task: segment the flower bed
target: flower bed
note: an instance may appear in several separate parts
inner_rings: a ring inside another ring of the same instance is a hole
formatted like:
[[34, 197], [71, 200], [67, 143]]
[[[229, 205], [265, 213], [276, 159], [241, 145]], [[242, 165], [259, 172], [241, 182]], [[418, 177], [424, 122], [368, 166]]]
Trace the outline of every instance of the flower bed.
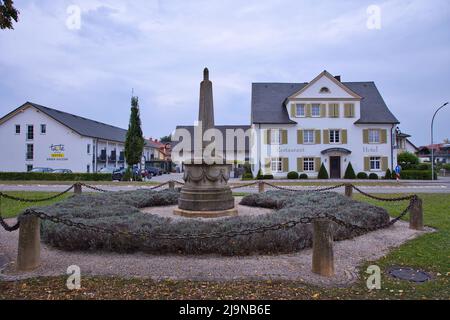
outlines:
[[[385, 209], [350, 199], [333, 192], [301, 192], [273, 191], [245, 196], [240, 203], [248, 206], [274, 208], [275, 212], [257, 216], [241, 216], [212, 220], [188, 219], [176, 220], [142, 212], [138, 209], [146, 207], [177, 204], [179, 192], [167, 190], [161, 191], [139, 190], [133, 191], [75, 195], [56, 204], [38, 209], [49, 214], [59, 216], [89, 225], [124, 231], [156, 233], [185, 234], [237, 231], [281, 223], [307, 216], [312, 217], [321, 212], [326, 212], [348, 222], [364, 227], [380, 225], [389, 221], [389, 215]], [[249, 236], [239, 236], [231, 238], [176, 240], [160, 240], [149, 238], [144, 239], [140, 238], [119, 236], [79, 229], [43, 220], [41, 231], [43, 241], [51, 246], [65, 250], [99, 250], [129, 253], [138, 251], [156, 254], [210, 254], [235, 255], [290, 253], [312, 246], [312, 224], [300, 224], [292, 228], [253, 234]], [[349, 239], [355, 235], [353, 231], [335, 225], [335, 240]]]

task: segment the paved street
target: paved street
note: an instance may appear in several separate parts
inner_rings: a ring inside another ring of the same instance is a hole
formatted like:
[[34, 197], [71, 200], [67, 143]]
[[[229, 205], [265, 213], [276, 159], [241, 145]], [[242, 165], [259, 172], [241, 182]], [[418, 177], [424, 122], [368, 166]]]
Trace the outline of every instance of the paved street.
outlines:
[[[369, 193], [450, 193], [450, 178], [445, 178], [437, 181], [402, 181], [400, 184], [395, 181], [388, 181], [380, 180], [379, 182], [388, 183], [391, 185], [371, 185], [359, 186], [359, 188]], [[33, 184], [29, 184], [19, 183], [17, 184], [0, 184], [0, 191], [46, 191], [50, 192], [54, 191], [58, 192], [66, 189], [69, 185]], [[132, 184], [126, 185], [117, 183], [117, 185], [111, 184], [107, 185], [97, 184], [93, 182], [89, 184], [110, 191], [129, 190], [133, 190], [150, 187], [147, 185], [141, 185]], [[171, 180], [182, 181], [182, 174], [176, 173], [174, 174], [164, 175], [152, 178], [151, 182], [162, 183]], [[313, 190], [325, 186], [310, 185], [312, 186], [287, 186], [292, 189], [303, 190]], [[235, 192], [243, 192], [250, 193], [257, 192], [257, 187], [253, 186], [234, 189]], [[246, 184], [251, 182], [232, 178], [229, 183], [234, 186], [240, 184]], [[346, 182], [355, 182], [352, 180], [329, 180], [325, 181], [339, 184]], [[270, 180], [269, 183], [285, 182], [291, 182], [286, 180]], [[343, 192], [343, 188], [339, 188], [337, 192]], [[312, 183], [316, 181], [312, 180], [308, 181]], [[271, 188], [266, 187], [268, 191]], [[323, 183], [322, 179], [320, 182]]]

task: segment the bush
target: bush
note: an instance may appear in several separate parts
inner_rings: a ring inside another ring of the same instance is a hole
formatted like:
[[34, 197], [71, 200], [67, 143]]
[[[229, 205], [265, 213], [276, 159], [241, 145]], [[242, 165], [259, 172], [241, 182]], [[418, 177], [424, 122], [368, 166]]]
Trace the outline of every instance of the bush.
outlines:
[[108, 173], [50, 173], [28, 172], [0, 172], [0, 180], [4, 180], [13, 181], [23, 180], [56, 181], [112, 181], [112, 174]]
[[357, 174], [357, 178], [360, 179], [368, 179], [368, 177], [367, 173], [363, 172], [360, 172]]
[[129, 181], [131, 180], [133, 176], [132, 171], [130, 167], [128, 167], [125, 171], [125, 172], [122, 178], [122, 181]]
[[262, 170], [260, 169], [259, 168], [256, 179], [258, 180], [262, 180], [263, 178]]
[[299, 174], [297, 172], [293, 171], [289, 172], [287, 175], [287, 179], [297, 179], [299, 178]]
[[[431, 170], [402, 170], [400, 174], [401, 179], [405, 179], [406, 180], [410, 179], [415, 180], [431, 180], [432, 174], [431, 175]], [[435, 179], [437, 179], [437, 174], [435, 171]]]
[[[39, 209], [50, 215], [61, 217], [89, 225], [123, 231], [159, 234], [189, 234], [235, 232], [251, 228], [256, 228], [314, 216], [322, 212], [326, 212], [346, 222], [365, 227], [375, 227], [389, 222], [389, 216], [386, 210], [363, 202], [359, 202], [333, 192], [316, 192], [306, 191], [296, 192], [295, 197], [289, 191], [271, 191], [261, 194], [254, 194], [243, 198], [241, 203], [245, 205], [272, 208], [276, 211], [263, 215], [255, 216], [250, 215], [211, 220], [191, 219], [174, 219], [141, 212], [139, 208], [151, 206], [173, 205], [178, 202], [179, 192], [166, 190], [160, 192], [148, 190], [100, 193], [75, 195], [58, 203]], [[294, 227], [262, 233], [256, 233], [251, 236], [240, 236], [232, 238], [188, 239], [163, 240], [154, 238], [128, 237], [120, 237], [106, 233], [78, 229], [44, 220], [41, 224], [42, 241], [47, 244], [63, 250], [96, 250], [129, 253], [138, 251], [154, 254], [212, 254], [235, 255], [290, 253], [312, 246], [312, 229], [310, 224], [299, 224]], [[335, 225], [334, 240], [341, 240], [353, 237], [360, 231]]]
[[446, 164], [442, 164], [442, 168], [446, 170], [450, 170], [450, 163], [444, 163]]
[[419, 164], [419, 159], [415, 154], [408, 152], [401, 152], [397, 157], [397, 163], [401, 165], [403, 168], [403, 165], [414, 165]]
[[344, 179], [355, 179], [356, 177], [356, 175], [352, 166], [351, 162], [349, 162], [344, 175]]
[[253, 180], [253, 175], [250, 171], [250, 174], [249, 172], [245, 172], [242, 177], [242, 180]]
[[301, 174], [300, 174], [299, 178], [302, 179], [308, 179], [308, 175], [304, 173], [303, 173]]
[[266, 180], [270, 180], [274, 179], [274, 176], [271, 174], [267, 174], [262, 176], [264, 177], [262, 179]]
[[389, 168], [386, 170], [384, 177], [383, 178], [383, 179], [388, 180], [392, 179], [392, 174]]
[[318, 175], [318, 179], [329, 179], [329, 176], [327, 171], [323, 163], [322, 163], [320, 168], [319, 171]]
[[369, 174], [369, 179], [374, 180], [378, 180], [379, 178], [377, 174], [372, 172], [372, 173]]

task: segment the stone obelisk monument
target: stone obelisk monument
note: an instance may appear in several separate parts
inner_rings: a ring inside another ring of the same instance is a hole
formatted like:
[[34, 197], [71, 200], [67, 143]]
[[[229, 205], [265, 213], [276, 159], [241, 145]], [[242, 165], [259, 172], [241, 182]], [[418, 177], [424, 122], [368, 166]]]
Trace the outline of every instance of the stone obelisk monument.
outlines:
[[[195, 155], [201, 154], [200, 159], [194, 157], [194, 163], [184, 165], [185, 170], [183, 179], [185, 183], [181, 190], [178, 209], [173, 210], [175, 214], [187, 217], [197, 217], [212, 218], [216, 217], [237, 215], [231, 190], [227, 184], [230, 177], [231, 164], [225, 164], [222, 159], [221, 155], [213, 155], [217, 162], [206, 161], [204, 151], [207, 146], [211, 147], [214, 142], [203, 141], [201, 138], [202, 143], [197, 146], [199, 150], [193, 150]], [[202, 136], [206, 130], [214, 128], [214, 115], [213, 102], [212, 83], [209, 79], [209, 71], [205, 67], [203, 80], [200, 85], [199, 116], [199, 121], [198, 126]], [[194, 149], [197, 148], [194, 142]]]

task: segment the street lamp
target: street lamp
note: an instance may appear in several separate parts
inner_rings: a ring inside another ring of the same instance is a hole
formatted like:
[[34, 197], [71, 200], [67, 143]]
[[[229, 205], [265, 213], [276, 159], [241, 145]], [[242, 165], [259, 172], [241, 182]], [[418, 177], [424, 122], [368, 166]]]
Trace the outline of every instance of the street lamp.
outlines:
[[431, 162], [432, 176], [432, 180], [434, 180], [434, 158], [433, 135], [433, 129], [434, 119], [438, 111], [440, 110], [447, 105], [448, 105], [448, 102], [446, 102], [436, 110], [433, 116], [431, 124], [431, 149], [432, 147], [431, 154]]

